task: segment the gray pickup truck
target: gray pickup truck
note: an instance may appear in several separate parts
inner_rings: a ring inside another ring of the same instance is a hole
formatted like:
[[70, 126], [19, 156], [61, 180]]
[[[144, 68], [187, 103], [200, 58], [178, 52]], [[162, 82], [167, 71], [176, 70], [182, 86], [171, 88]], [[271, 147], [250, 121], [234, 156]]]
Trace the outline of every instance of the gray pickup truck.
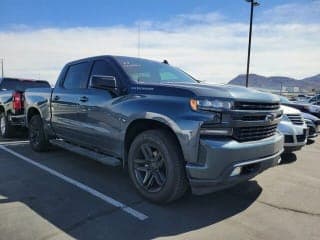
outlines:
[[171, 66], [166, 61], [158, 62], [144, 59], [118, 56], [99, 56], [71, 62], [64, 67], [53, 89], [32, 89], [25, 92], [26, 120], [29, 127], [30, 145], [36, 151], [44, 151], [52, 144], [89, 157], [109, 165], [127, 167], [134, 186], [144, 197], [154, 202], [168, 202], [179, 199], [190, 186], [194, 194], [203, 194], [225, 188], [249, 179], [270, 167], [278, 164], [283, 150], [283, 137], [277, 130], [277, 126], [282, 116], [279, 103], [279, 98], [273, 95], [241, 87], [231, 86], [217, 86], [202, 84], [181, 70]]
[[24, 91], [28, 88], [40, 88], [38, 87], [45, 88], [43, 87], [50, 88], [50, 84], [46, 81], [40, 80], [27, 79], [11, 78], [5, 77], [0, 79], [0, 133], [2, 137], [11, 137], [20, 129], [25, 127], [24, 95]]

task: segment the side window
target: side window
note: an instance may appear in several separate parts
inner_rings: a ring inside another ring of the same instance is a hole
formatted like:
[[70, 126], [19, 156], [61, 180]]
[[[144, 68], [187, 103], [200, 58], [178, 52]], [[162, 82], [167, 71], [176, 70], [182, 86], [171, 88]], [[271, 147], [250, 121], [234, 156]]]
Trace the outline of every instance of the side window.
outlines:
[[160, 71], [160, 75], [161, 81], [167, 82], [170, 81], [174, 81], [179, 79], [176, 75], [171, 72], [165, 71]]
[[94, 75], [111, 76], [116, 76], [116, 74], [113, 68], [108, 62], [102, 60], [98, 60], [94, 62], [94, 65], [92, 71], [91, 76]]
[[90, 63], [88, 62], [83, 62], [85, 63], [81, 63], [73, 65], [70, 66], [65, 77], [64, 84], [63, 82], [63, 87], [67, 89], [73, 89], [86, 88], [90, 69]]

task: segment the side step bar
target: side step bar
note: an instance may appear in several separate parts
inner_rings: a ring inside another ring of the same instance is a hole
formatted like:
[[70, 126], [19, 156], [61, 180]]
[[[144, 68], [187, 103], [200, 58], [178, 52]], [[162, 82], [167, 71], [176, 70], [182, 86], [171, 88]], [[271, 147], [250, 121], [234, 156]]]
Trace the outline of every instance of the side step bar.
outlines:
[[64, 142], [66, 141], [55, 139], [50, 140], [50, 142], [51, 144], [67, 150], [78, 154], [84, 156], [88, 157], [95, 160], [107, 165], [113, 166], [117, 166], [121, 165], [121, 161], [119, 159], [106, 155], [78, 146], [74, 145], [70, 143]]

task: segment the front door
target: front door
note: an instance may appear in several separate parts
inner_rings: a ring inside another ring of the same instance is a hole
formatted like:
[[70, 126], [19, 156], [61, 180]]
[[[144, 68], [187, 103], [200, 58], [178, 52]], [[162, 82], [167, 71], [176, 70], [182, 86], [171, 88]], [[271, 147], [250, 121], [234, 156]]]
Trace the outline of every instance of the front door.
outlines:
[[70, 65], [66, 73], [65, 77], [61, 86], [56, 86], [53, 92], [52, 97], [52, 125], [55, 132], [59, 137], [64, 139], [75, 143], [82, 144], [83, 142], [81, 136], [82, 121], [81, 117], [79, 113], [80, 103], [84, 94], [86, 91], [89, 78], [89, 74], [91, 66], [91, 62], [83, 62], [72, 65]]
[[[83, 122], [81, 130], [82, 132], [82, 137], [87, 142], [92, 144], [94, 148], [115, 156], [120, 155], [121, 151], [121, 146], [119, 137], [120, 133], [121, 118], [119, 114], [116, 110], [116, 104], [114, 104], [120, 97], [107, 90], [99, 89], [94, 89], [89, 87], [83, 96], [84, 100], [80, 102], [79, 110], [80, 116]], [[110, 63], [105, 60], [96, 60], [93, 65], [90, 77], [94, 75], [107, 76], [112, 76], [118, 78], [116, 72]]]

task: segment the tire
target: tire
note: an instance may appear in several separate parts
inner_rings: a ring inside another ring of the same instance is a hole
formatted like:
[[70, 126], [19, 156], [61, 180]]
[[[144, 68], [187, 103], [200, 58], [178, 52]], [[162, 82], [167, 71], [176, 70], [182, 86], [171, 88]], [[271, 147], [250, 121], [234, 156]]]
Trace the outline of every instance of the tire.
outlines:
[[128, 156], [128, 168], [130, 177], [135, 187], [144, 198], [156, 203], [169, 203], [183, 196], [187, 189], [187, 182], [183, 157], [177, 142], [174, 138], [171, 133], [165, 130], [148, 130], [138, 135], [131, 144]]
[[49, 142], [47, 138], [43, 127], [43, 123], [41, 118], [40, 115], [36, 115], [32, 117], [29, 123], [29, 140], [31, 148], [35, 151], [39, 152], [43, 152], [48, 150], [49, 146]]
[[13, 136], [14, 129], [10, 124], [8, 121], [7, 116], [6, 118], [5, 113], [2, 112], [0, 115], [0, 128], [1, 136], [5, 138], [9, 138]]

